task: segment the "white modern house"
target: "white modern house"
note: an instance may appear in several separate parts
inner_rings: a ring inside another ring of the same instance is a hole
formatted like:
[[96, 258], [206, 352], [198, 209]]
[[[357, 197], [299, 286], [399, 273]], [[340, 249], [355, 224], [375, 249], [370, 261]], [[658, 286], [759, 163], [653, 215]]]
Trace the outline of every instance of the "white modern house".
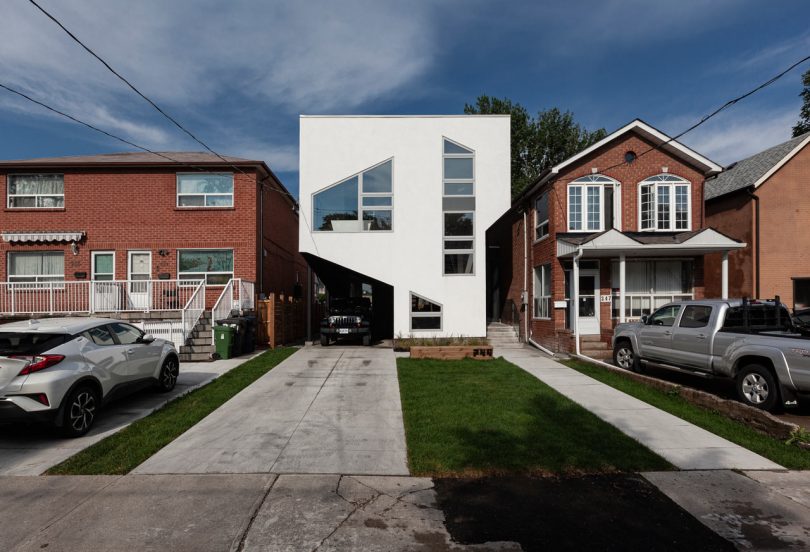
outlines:
[[371, 296], [376, 337], [409, 336], [487, 335], [487, 253], [485, 231], [510, 207], [510, 116], [305, 116], [300, 117], [300, 250], [332, 296]]

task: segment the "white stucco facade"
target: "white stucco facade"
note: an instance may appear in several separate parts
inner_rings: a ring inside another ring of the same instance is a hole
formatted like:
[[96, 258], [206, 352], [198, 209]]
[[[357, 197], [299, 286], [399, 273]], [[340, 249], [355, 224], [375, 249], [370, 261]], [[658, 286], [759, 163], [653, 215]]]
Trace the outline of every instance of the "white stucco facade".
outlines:
[[[486, 335], [486, 230], [510, 207], [510, 120], [508, 116], [301, 116], [300, 124], [300, 250], [394, 286], [394, 336]], [[393, 219], [391, 231], [354, 232], [320, 231], [313, 227], [313, 194], [389, 159], [392, 159]], [[443, 196], [443, 143], [446, 138], [474, 152], [474, 274], [444, 275], [444, 211], [449, 210]], [[442, 326], [440, 330], [411, 331], [410, 298], [411, 292], [442, 305]]]

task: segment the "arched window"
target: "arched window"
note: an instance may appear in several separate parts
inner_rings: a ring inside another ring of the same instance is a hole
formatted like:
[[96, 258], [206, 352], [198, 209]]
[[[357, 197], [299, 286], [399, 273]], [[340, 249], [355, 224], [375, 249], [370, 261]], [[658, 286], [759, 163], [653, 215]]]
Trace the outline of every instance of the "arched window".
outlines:
[[573, 180], [568, 186], [568, 231], [577, 232], [599, 232], [614, 226], [614, 215], [613, 204], [614, 190], [618, 185], [618, 181], [603, 175], [593, 174]]
[[686, 231], [691, 229], [691, 183], [683, 178], [672, 174], [660, 174], [646, 179], [639, 184], [639, 228], [643, 231]]

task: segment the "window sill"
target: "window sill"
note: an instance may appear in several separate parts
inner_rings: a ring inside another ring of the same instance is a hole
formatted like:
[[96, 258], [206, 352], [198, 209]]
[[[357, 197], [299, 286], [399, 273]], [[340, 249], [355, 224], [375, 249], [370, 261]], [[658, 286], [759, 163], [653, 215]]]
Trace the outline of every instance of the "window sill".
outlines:
[[174, 210], [177, 211], [232, 211], [236, 210], [235, 207], [204, 207], [199, 206], [195, 207], [175, 207]]
[[550, 238], [550, 234], [546, 234], [546, 235], [538, 239], [533, 240], [532, 244], [534, 245], [546, 240]]
[[55, 208], [38, 208], [34, 207], [14, 208], [10, 208], [8, 207], [4, 209], [4, 212], [59, 212], [63, 212], [67, 210], [63, 207]]

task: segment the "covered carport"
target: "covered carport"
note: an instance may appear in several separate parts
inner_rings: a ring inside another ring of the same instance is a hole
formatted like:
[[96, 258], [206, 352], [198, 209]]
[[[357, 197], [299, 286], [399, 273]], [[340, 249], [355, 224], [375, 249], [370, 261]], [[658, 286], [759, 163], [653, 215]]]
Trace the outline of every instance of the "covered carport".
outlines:
[[[303, 252], [304, 258], [312, 270], [326, 287], [327, 297], [344, 297], [359, 298], [370, 291], [372, 310], [372, 340], [376, 341], [393, 338], [393, 286], [314, 255]], [[311, 320], [311, 327], [317, 327], [320, 320]], [[308, 293], [307, 301], [314, 301], [313, 293]], [[307, 336], [310, 341], [314, 336]], [[308, 311], [314, 312], [313, 308]]]

